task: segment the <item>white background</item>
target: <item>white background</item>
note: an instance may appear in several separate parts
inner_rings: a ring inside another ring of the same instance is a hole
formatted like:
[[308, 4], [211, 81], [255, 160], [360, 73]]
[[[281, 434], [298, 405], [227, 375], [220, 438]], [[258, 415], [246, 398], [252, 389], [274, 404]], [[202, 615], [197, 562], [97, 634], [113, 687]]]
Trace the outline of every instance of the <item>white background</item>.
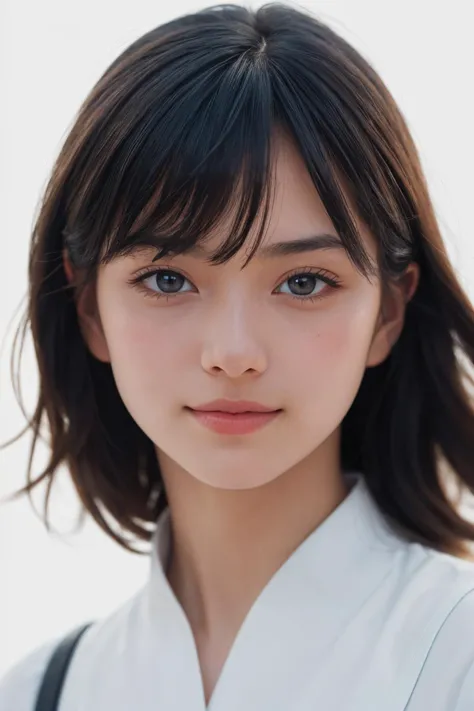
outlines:
[[[174, 0], [169, 11], [158, 1], [83, 0], [78, 2], [51, 0], [3, 0], [0, 11], [1, 92], [0, 97], [0, 196], [1, 218], [0, 339], [4, 345], [0, 357], [0, 438], [2, 442], [15, 435], [24, 424], [9, 381], [9, 357], [13, 332], [19, 318], [10, 323], [25, 293], [28, 244], [34, 217], [52, 163], [83, 99], [110, 62], [137, 37], [166, 20], [204, 5], [183, 0]], [[472, 297], [474, 286], [473, 203], [474, 146], [472, 4], [469, 0], [396, 0], [308, 0], [300, 4], [331, 24], [371, 60], [393, 93], [409, 123], [420, 152], [445, 239], [462, 278]], [[34, 647], [84, 621], [106, 614], [132, 594], [146, 579], [148, 560], [124, 552], [90, 521], [79, 535], [60, 538], [49, 535], [25, 499], [18, 503], [0, 506], [0, 674]], [[24, 483], [30, 437], [26, 436], [0, 454], [0, 497]], [[71, 531], [77, 509], [65, 475], [53, 501], [53, 522], [62, 531]], [[30, 412], [35, 399], [37, 380], [30, 346], [22, 373], [24, 394]], [[40, 450], [35, 469], [44, 461], [44, 450]]]

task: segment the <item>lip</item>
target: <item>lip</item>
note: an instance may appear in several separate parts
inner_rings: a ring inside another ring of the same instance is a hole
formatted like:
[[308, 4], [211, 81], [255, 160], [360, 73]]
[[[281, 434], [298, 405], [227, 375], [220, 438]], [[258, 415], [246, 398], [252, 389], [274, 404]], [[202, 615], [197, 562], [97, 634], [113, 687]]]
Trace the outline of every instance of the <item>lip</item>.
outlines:
[[210, 412], [215, 412], [217, 411], [234, 414], [251, 412], [258, 413], [264, 413], [275, 412], [279, 409], [267, 407], [257, 402], [241, 400], [239, 401], [235, 401], [224, 399], [218, 399], [205, 404], [203, 404], [190, 408], [195, 411]]
[[219, 434], [234, 435], [240, 435], [249, 434], [260, 429], [275, 419], [283, 411], [279, 409], [271, 409], [259, 403], [248, 401], [217, 400], [195, 408], [186, 408], [200, 424]]

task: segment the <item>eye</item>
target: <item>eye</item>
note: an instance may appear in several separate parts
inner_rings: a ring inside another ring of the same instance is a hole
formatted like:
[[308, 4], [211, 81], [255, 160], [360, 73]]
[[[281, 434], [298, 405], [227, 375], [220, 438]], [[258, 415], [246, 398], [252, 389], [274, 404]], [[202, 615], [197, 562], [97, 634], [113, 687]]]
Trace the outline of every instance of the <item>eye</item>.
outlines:
[[[150, 280], [150, 288], [157, 287], [157, 290], [165, 294], [171, 294], [182, 293], [182, 291], [187, 291], [192, 290], [192, 286], [188, 280], [181, 274], [177, 272], [169, 270], [158, 270], [145, 278], [144, 283]], [[186, 285], [191, 286], [191, 289], [187, 288], [183, 289]]]
[[339, 282], [336, 277], [326, 272], [320, 271], [315, 273], [303, 271], [292, 274], [276, 289], [276, 292], [290, 295], [302, 299], [319, 297], [328, 287], [336, 289], [339, 285]]
[[148, 296], [159, 298], [160, 297], [173, 296], [185, 293], [196, 291], [194, 285], [185, 277], [179, 272], [169, 269], [158, 269], [153, 271], [147, 270], [130, 280], [130, 283], [138, 288]]

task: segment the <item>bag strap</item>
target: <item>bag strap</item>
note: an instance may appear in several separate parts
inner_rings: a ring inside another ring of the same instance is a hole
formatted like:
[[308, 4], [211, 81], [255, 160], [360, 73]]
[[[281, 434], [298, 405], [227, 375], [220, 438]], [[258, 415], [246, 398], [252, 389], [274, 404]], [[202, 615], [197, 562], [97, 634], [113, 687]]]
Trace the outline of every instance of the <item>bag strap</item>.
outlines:
[[91, 625], [91, 622], [76, 628], [65, 637], [56, 647], [48, 664], [44, 673], [39, 691], [36, 700], [35, 711], [58, 711], [60, 696], [64, 682], [74, 651], [82, 636]]

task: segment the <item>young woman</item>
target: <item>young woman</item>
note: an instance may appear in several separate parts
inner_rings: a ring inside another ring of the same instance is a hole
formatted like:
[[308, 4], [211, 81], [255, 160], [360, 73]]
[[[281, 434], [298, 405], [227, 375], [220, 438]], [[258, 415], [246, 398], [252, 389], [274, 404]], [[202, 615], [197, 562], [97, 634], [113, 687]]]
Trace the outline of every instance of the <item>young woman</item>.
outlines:
[[33, 333], [41, 381], [39, 399], [31, 424], [36, 442], [43, 417], [51, 432], [51, 457], [44, 471], [28, 477], [27, 491], [45, 480], [49, 487], [60, 464], [66, 463], [85, 508], [117, 542], [134, 551], [139, 540], [151, 540], [149, 583], [123, 607], [64, 641], [51, 640], [18, 664], [0, 685], [0, 711], [290, 711], [471, 711], [474, 707], [474, 567], [469, 560], [474, 526], [459, 513], [457, 492], [474, 491], [474, 419], [467, 375], [474, 358], [474, 313], [448, 261], [414, 143], [389, 91], [365, 59], [329, 28], [308, 15], [278, 4], [252, 11], [235, 6], [214, 7], [156, 28], [130, 46], [108, 69], [85, 102], [53, 170], [32, 239], [28, 320]]

